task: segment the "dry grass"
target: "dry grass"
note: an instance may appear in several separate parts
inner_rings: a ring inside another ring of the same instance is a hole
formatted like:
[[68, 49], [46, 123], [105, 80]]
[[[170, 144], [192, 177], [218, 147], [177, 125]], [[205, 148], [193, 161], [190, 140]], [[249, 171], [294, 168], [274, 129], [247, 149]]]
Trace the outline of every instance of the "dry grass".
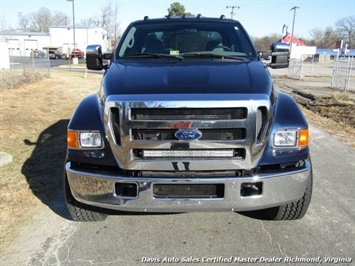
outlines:
[[0, 241], [4, 249], [15, 236], [15, 228], [26, 220], [37, 207], [41, 205], [41, 201], [49, 202], [50, 198], [61, 183], [65, 156], [66, 126], [76, 106], [82, 98], [97, 91], [100, 85], [101, 75], [90, 74], [84, 79], [84, 74], [64, 71], [52, 71], [50, 77], [45, 77], [39, 81], [37, 76], [35, 82], [28, 82], [13, 89], [0, 89], [1, 97], [0, 128], [1, 136], [0, 151], [10, 153], [13, 157], [13, 164], [0, 169], [0, 206], [1, 210], [0, 217], [1, 228]]
[[337, 92], [333, 94], [332, 95], [331, 97], [334, 102], [342, 104], [353, 104], [353, 103], [350, 98], [350, 95], [347, 93], [341, 92]]
[[346, 145], [355, 149], [355, 128], [346, 124], [342, 122], [337, 122], [332, 119], [333, 118], [328, 118], [324, 117], [305, 108], [301, 106], [301, 108], [309, 124], [311, 124], [323, 130], [337, 139], [342, 142]]
[[27, 69], [0, 69], [0, 88], [5, 89], [9, 89], [18, 88], [22, 84], [26, 83], [27, 84], [37, 82], [43, 79], [44, 78], [49, 77], [49, 70], [47, 69], [36, 69], [38, 70], [31, 68]]
[[301, 105], [308, 122], [321, 128], [347, 145], [355, 149], [355, 101], [351, 98], [349, 93], [337, 92], [328, 97], [318, 97], [313, 95], [315, 100], [311, 101], [299, 97], [295, 97], [297, 102]]

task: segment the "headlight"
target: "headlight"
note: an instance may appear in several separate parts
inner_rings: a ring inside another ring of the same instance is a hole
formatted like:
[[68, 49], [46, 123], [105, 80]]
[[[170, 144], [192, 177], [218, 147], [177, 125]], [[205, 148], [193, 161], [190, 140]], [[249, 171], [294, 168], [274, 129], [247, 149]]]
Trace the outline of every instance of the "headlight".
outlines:
[[80, 146], [83, 148], [98, 148], [102, 146], [101, 134], [98, 132], [81, 132], [80, 135]]
[[93, 149], [102, 148], [103, 144], [102, 139], [100, 132], [91, 132], [85, 131], [87, 132], [82, 132], [70, 130], [68, 130], [68, 139], [67, 137], [68, 143], [68, 147], [74, 149]]
[[279, 130], [281, 131], [276, 131], [274, 138], [274, 146], [288, 147], [292, 146], [296, 146], [297, 136], [297, 131], [295, 130]]
[[274, 139], [274, 146], [279, 147], [287, 147], [302, 146], [300, 147], [308, 146], [308, 139], [309, 141], [308, 133], [308, 129], [303, 129], [299, 130], [280, 130], [275, 132]]

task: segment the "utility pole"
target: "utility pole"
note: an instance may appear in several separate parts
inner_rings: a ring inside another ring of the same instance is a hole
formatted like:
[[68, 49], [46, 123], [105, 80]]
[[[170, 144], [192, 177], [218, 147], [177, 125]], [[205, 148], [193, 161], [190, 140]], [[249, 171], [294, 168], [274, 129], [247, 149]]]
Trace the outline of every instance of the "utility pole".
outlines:
[[[73, 20], [73, 41], [74, 51], [73, 58], [76, 57], [75, 54], [75, 50], [76, 46], [75, 41], [76, 43], [75, 38], [75, 17], [74, 4], [74, 0], [67, 0], [68, 2], [72, 2], [72, 6]], [[69, 57], [71, 56], [69, 55], [68, 55]]]
[[300, 8], [296, 6], [294, 6], [294, 7], [290, 9], [290, 11], [294, 10], [293, 20], [292, 29], [291, 37], [290, 42], [290, 54], [291, 56], [292, 46], [292, 41], [294, 33], [295, 15], [296, 17], [296, 9]]
[[233, 19], [233, 15], [235, 15], [234, 11], [234, 7], [235, 8], [239, 9], [241, 7], [237, 6], [226, 6], [227, 10], [228, 8], [232, 8], [231, 15], [231, 19]]

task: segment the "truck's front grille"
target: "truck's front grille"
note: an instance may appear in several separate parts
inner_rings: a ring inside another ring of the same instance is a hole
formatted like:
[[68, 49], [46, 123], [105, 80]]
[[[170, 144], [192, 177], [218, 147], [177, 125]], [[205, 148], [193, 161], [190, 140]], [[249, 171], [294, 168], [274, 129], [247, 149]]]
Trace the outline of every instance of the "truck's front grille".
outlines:
[[[244, 140], [246, 135], [246, 129], [242, 128], [220, 128], [216, 129], [199, 129], [203, 136], [199, 139], [200, 141], [209, 140], [223, 141], [226, 140]], [[132, 135], [132, 140], [147, 140], [151, 141], [178, 140], [175, 136], [177, 129], [132, 129], [131, 133]]]
[[206, 171], [237, 170], [250, 169], [256, 165], [269, 134], [268, 125], [272, 116], [270, 112], [270, 101], [267, 95], [228, 95], [224, 94], [208, 95], [203, 94], [179, 95], [163, 94], [156, 97], [149, 94], [145, 95], [112, 95], [105, 105], [105, 117], [107, 137], [116, 160], [121, 169], [136, 171], [180, 171], [184, 172], [193, 171]]
[[247, 108], [240, 107], [238, 108], [168, 108], [164, 109], [160, 108], [131, 108], [131, 119], [134, 120], [192, 120], [220, 120], [243, 119], [247, 119]]

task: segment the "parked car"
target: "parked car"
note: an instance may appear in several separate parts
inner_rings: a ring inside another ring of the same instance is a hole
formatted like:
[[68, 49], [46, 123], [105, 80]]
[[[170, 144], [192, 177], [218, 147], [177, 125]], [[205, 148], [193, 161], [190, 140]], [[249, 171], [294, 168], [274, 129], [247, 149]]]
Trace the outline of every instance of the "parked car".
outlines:
[[61, 58], [61, 54], [54, 50], [50, 50], [49, 53], [49, 58], [52, 59], [57, 59]]
[[72, 58], [75, 57], [82, 58], [84, 57], [84, 53], [79, 49], [73, 49], [70, 57]]
[[66, 53], [62, 53], [61, 55], [61, 59], [68, 59], [68, 54]]
[[36, 50], [31, 50], [30, 57], [33, 58], [43, 58], [45, 57], [45, 53], [42, 51], [35, 49]]

